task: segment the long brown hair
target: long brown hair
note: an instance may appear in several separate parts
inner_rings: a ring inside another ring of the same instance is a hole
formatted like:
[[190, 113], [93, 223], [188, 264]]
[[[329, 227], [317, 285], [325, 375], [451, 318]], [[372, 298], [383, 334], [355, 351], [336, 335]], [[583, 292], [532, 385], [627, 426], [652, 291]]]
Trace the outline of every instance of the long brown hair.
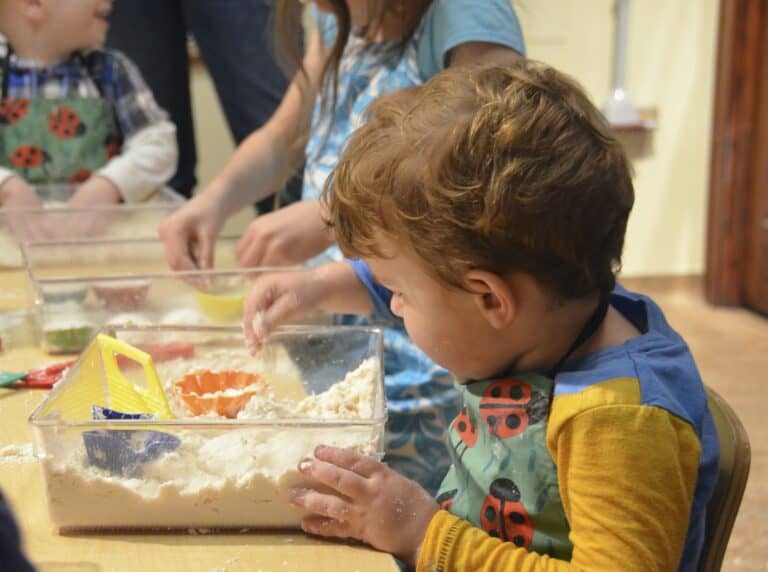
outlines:
[[[298, 33], [302, 25], [302, 4], [297, 0], [277, 0], [274, 11], [274, 28], [278, 58], [287, 74], [291, 76], [298, 71], [304, 72], [302, 64], [303, 48], [302, 34]], [[395, 14], [401, 19], [403, 34], [398, 44], [402, 49], [412, 37], [432, 0], [365, 0], [367, 4], [367, 13], [370, 17], [367, 23], [359, 32], [362, 37], [371, 37], [379, 31], [389, 13]], [[325, 60], [321, 79], [322, 93], [322, 111], [327, 112], [334, 108], [336, 104], [339, 66], [341, 58], [352, 31], [352, 27], [350, 11], [346, 0], [324, 0], [333, 10], [337, 26], [337, 33], [335, 41]]]

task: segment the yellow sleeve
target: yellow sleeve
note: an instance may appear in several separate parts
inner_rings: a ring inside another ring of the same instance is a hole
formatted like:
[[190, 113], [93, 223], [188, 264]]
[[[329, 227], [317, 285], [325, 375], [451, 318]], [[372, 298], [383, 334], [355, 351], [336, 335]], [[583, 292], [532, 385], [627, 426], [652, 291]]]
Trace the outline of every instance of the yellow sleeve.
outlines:
[[576, 407], [553, 407], [547, 442], [558, 469], [559, 489], [571, 530], [570, 539], [574, 546], [571, 562], [567, 562], [530, 552], [489, 536], [469, 523], [440, 510], [430, 524], [423, 543], [417, 569], [433, 571], [469, 570], [542, 571], [580, 570], [676, 570], [682, 553], [697, 476], [700, 445], [692, 426], [662, 409], [630, 403], [613, 403], [585, 408], [583, 401]]

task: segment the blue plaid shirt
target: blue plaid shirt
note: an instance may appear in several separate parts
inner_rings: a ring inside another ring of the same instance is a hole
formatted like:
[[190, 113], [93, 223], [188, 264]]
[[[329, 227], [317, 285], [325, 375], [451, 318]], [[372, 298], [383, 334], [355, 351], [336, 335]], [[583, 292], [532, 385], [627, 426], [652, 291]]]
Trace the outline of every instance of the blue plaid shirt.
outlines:
[[[68, 97], [75, 98], [103, 97], [112, 104], [119, 127], [124, 138], [150, 125], [168, 119], [167, 114], [158, 105], [135, 65], [122, 53], [107, 49], [97, 49], [84, 53], [79, 53], [51, 67], [45, 67], [37, 62], [23, 59], [14, 54], [10, 54], [7, 78], [2, 78], [2, 69], [0, 75], [6, 86], [6, 98], [37, 98], [52, 99]], [[0, 35], [0, 58], [5, 60], [8, 47]]]

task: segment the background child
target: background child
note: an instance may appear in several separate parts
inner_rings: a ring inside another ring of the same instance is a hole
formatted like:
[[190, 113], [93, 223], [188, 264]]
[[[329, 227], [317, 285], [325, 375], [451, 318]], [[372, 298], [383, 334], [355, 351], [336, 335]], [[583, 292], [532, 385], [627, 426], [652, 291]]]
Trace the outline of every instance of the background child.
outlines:
[[0, 107], [0, 199], [4, 207], [40, 206], [32, 186], [56, 183], [67, 183], [79, 185], [69, 204], [75, 206], [141, 201], [164, 184], [175, 170], [177, 157], [175, 129], [158, 106], [132, 63], [119, 53], [97, 48], [104, 41], [111, 4], [110, 0], [0, 0], [0, 78], [2, 82], [2, 103]]
[[[633, 194], [629, 165], [620, 146], [579, 87], [565, 76], [541, 64], [521, 63], [511, 68], [448, 70], [424, 86], [382, 98], [371, 107], [371, 120], [351, 138], [328, 186], [329, 221], [344, 252], [365, 260], [353, 268], [364, 283], [373, 284], [372, 275], [391, 292], [391, 312], [402, 319], [415, 344], [461, 379], [464, 407], [450, 427], [452, 465], [435, 502], [424, 490], [373, 459], [335, 448], [321, 447], [298, 469], [329, 489], [293, 489], [292, 502], [313, 514], [303, 521], [304, 530], [320, 535], [357, 538], [425, 570], [696, 570], [702, 543], [706, 508], [717, 474], [718, 444], [704, 389], [688, 349], [651, 300], [615, 286]], [[365, 305], [365, 290], [343, 263], [303, 276], [321, 306], [351, 300], [355, 309]], [[256, 282], [248, 313], [278, 305], [296, 312], [284, 284]], [[373, 308], [384, 308], [380, 289], [372, 290]], [[256, 345], [266, 332], [246, 331]]]
[[[206, 189], [165, 221], [160, 229], [171, 266], [182, 269], [212, 265], [212, 244], [227, 217], [239, 208], [259, 200], [281, 186], [287, 174], [306, 159], [302, 201], [255, 219], [238, 244], [238, 260], [243, 266], [296, 264], [320, 254], [312, 263], [342, 258], [323, 224], [318, 196], [348, 137], [359, 124], [366, 107], [379, 95], [421, 83], [447, 66], [471, 62], [509, 63], [518, 59], [523, 51], [522, 34], [509, 0], [324, 0], [311, 6], [320, 33], [310, 38], [302, 66], [277, 111], [266, 125], [243, 142], [225, 168]], [[457, 395], [450, 376], [412, 344], [399, 325], [385, 331], [385, 367], [389, 417], [386, 449], [390, 465], [434, 491], [448, 468], [444, 429], [457, 410]], [[298, 53], [301, 12], [297, 0], [283, 0], [276, 6], [277, 37], [294, 41], [293, 54]]]

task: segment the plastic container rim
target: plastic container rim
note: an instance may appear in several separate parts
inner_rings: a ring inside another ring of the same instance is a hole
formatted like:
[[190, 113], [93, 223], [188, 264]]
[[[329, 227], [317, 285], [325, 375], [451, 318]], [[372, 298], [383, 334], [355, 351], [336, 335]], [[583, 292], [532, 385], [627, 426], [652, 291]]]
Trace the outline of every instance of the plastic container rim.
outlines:
[[[148, 420], [107, 420], [64, 421], [57, 419], [37, 418], [38, 414], [57, 393], [66, 389], [65, 385], [66, 379], [55, 385], [47, 397], [38, 404], [28, 417], [29, 423], [36, 427], [53, 427], [57, 429], [100, 429], [116, 427], [123, 427], [137, 430], [155, 427], [208, 429], [220, 429], [224, 427], [242, 428], [246, 427], [259, 428], [275, 427], [294, 428], [365, 428], [387, 423], [386, 394], [384, 388], [383, 371], [379, 370], [377, 382], [382, 389], [379, 393], [382, 401], [381, 408], [383, 413], [364, 420], [358, 419], [321, 419], [306, 417], [299, 417], [287, 419], [230, 419], [197, 421], [188, 419]], [[279, 327], [270, 337], [279, 338], [282, 334], [288, 336], [305, 333], [338, 334], [345, 331], [363, 332], [375, 335], [376, 343], [375, 354], [381, 365], [383, 361], [383, 333], [381, 328], [373, 326], [323, 326], [292, 325]], [[126, 326], [106, 326], [99, 329], [100, 333], [122, 332], [189, 331], [189, 326], [168, 325]], [[195, 326], [193, 331], [227, 334], [241, 334], [241, 328], [234, 326]]]

